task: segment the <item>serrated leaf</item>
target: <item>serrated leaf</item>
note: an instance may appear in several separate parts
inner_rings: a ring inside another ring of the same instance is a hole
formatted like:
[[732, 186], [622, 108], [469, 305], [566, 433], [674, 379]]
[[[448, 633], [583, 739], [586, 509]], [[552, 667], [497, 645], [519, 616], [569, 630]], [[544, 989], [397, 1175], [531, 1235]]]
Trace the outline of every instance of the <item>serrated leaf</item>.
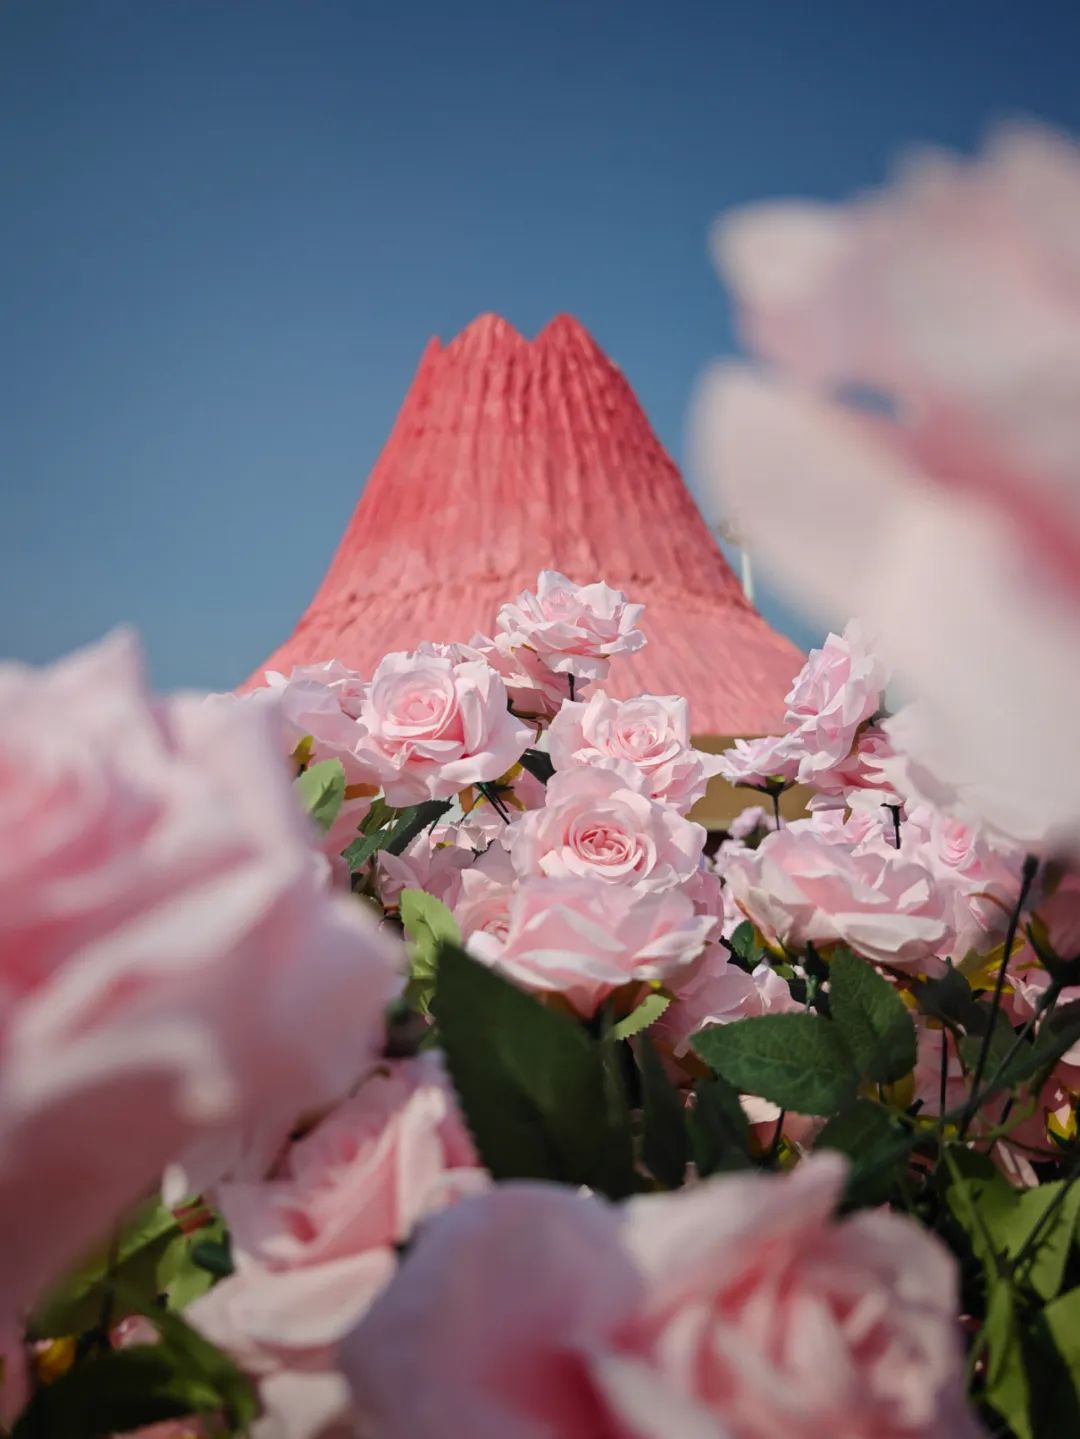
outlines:
[[441, 943], [460, 944], [461, 938], [459, 926], [448, 908], [432, 895], [418, 889], [404, 889], [399, 900], [399, 911], [403, 926], [410, 940], [410, 976], [406, 999], [426, 1014], [436, 978], [439, 947]]
[[974, 999], [969, 985], [963, 974], [950, 965], [939, 979], [924, 981], [914, 986], [914, 993], [922, 1012], [971, 1033], [981, 1034], [985, 1031], [989, 1018], [989, 1010]]
[[555, 772], [554, 767], [549, 755], [545, 752], [534, 748], [524, 750], [519, 762], [526, 771], [539, 781], [546, 785]]
[[860, 1074], [836, 1024], [809, 1013], [788, 1013], [754, 1017], [701, 1031], [691, 1039], [695, 1051], [713, 1070], [743, 1092], [764, 1098], [785, 1109], [808, 1115], [830, 1115], [853, 1100]]
[[646, 997], [633, 1011], [615, 1024], [612, 1029], [612, 1037], [617, 1040], [627, 1039], [639, 1033], [660, 1018], [670, 1004], [670, 996], [655, 992]]
[[1014, 1263], [1034, 1235], [1036, 1241], [1031, 1254], [1014, 1270], [1016, 1281], [1030, 1288], [1044, 1300], [1052, 1299], [1060, 1289], [1080, 1216], [1080, 1182], [1058, 1180], [1025, 1190], [1016, 1190], [997, 1172], [955, 1180], [947, 1190], [948, 1205], [968, 1236], [972, 1251], [982, 1264], [989, 1287], [1006, 1268], [1013, 1272]]
[[864, 1077], [881, 1084], [894, 1083], [912, 1071], [916, 1060], [916, 1036], [912, 1017], [895, 989], [864, 960], [847, 950], [840, 950], [831, 958], [829, 987], [830, 1013]]
[[343, 767], [340, 759], [328, 759], [311, 766], [298, 776], [294, 782], [294, 786], [306, 811], [321, 830], [327, 832], [340, 812], [345, 798], [346, 781]]
[[495, 1179], [538, 1178], [574, 1185], [587, 1185], [611, 1197], [622, 1197], [634, 1189], [631, 1135], [625, 1107], [616, 1104], [605, 1071], [600, 1042], [591, 1039], [576, 1020], [549, 1008], [455, 946], [441, 946], [434, 1007], [449, 1071], [482, 1159]]
[[369, 833], [364, 833], [343, 851], [343, 856], [352, 871], [357, 870], [379, 851], [384, 849], [392, 855], [398, 855], [422, 832], [436, 823], [451, 807], [451, 801], [431, 800], [400, 810], [393, 822]]
[[715, 1173], [743, 1169], [749, 1166], [750, 1135], [749, 1124], [740, 1102], [738, 1092], [722, 1077], [696, 1082], [693, 1092], [694, 1101], [687, 1111], [686, 1121], [697, 1171], [703, 1178]]
[[851, 1206], [875, 1206], [886, 1202], [897, 1180], [906, 1170], [907, 1160], [916, 1140], [900, 1126], [885, 1107], [867, 1098], [859, 1097], [847, 1108], [831, 1118], [821, 1131], [814, 1144], [815, 1149], [833, 1149], [850, 1157], [851, 1161], [845, 1193], [846, 1203]]
[[648, 1034], [643, 1034], [635, 1047], [641, 1076], [643, 1118], [642, 1159], [653, 1177], [668, 1188], [678, 1188], [683, 1182], [690, 1153], [683, 1099], [668, 1077]]

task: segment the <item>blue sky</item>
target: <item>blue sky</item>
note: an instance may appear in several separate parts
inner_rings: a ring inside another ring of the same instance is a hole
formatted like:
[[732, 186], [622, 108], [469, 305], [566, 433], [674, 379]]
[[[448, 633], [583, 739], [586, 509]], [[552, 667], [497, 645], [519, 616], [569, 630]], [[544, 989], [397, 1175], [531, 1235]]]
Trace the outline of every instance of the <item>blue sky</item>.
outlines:
[[[44, 661], [129, 619], [143, 630], [158, 683], [225, 687], [240, 680], [292, 627], [320, 579], [431, 333], [448, 338], [478, 312], [497, 309], [529, 335], [560, 310], [575, 312], [629, 376], [663, 441], [681, 460], [688, 395], [705, 363], [735, 346], [728, 310], [705, 253], [708, 224], [725, 206], [777, 193], [838, 197], [882, 177], [896, 148], [921, 139], [970, 149], [992, 119], [1027, 112], [1080, 131], [1080, 5], [1009, 0], [798, 0], [657, 0], [396, 0], [4, 0], [0, 12], [0, 654]], [[804, 643], [813, 635], [766, 597], [765, 612]]]

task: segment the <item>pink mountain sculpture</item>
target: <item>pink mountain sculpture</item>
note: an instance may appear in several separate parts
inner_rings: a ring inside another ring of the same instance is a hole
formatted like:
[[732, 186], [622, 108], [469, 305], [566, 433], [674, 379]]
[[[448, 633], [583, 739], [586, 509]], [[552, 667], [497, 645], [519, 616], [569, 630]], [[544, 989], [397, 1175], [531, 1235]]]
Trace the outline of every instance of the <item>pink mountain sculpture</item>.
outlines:
[[751, 605], [701, 517], [676, 467], [659, 442], [626, 379], [575, 318], [559, 315], [531, 343], [496, 315], [481, 315], [447, 345], [430, 340], [401, 410], [316, 596], [290, 636], [247, 683], [261, 684], [263, 672], [333, 658], [367, 674], [387, 651], [412, 648], [422, 640], [468, 640], [478, 631], [490, 633], [500, 604], [535, 584], [540, 569], [553, 568], [582, 583], [601, 578], [647, 606], [642, 626], [649, 640], [642, 651], [614, 662], [606, 689], [622, 698], [641, 693], [686, 694], [696, 735], [757, 735], [781, 728], [785, 695], [804, 658], [792, 643], [772, 630]]

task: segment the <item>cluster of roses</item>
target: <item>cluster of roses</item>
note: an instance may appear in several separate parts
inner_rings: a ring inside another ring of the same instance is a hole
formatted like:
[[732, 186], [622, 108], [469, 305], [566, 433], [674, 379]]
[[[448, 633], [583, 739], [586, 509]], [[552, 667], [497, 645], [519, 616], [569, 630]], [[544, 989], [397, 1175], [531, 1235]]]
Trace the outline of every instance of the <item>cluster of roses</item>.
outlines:
[[[834, 1152], [810, 1153], [822, 1121], [781, 1110], [744, 1085], [750, 1150], [795, 1172], [715, 1177], [619, 1204], [551, 1184], [493, 1183], [461, 1113], [440, 1052], [386, 1027], [409, 968], [395, 918], [419, 892], [470, 956], [591, 1031], [640, 1027], [684, 1103], [704, 1069], [690, 1042], [701, 1029], [805, 1009], [806, 961], [841, 943], [881, 965], [893, 985], [937, 974], [960, 952], [993, 969], [1020, 884], [1021, 857], [869, 782], [884, 677], [855, 630], [812, 655], [790, 696], [792, 734], [712, 758], [692, 748], [685, 700], [651, 695], [618, 702], [600, 688], [612, 658], [642, 645], [638, 608], [601, 583], [582, 587], [545, 572], [536, 590], [500, 611], [497, 636], [387, 656], [368, 681], [335, 663], [302, 668], [245, 697], [149, 700], [131, 641], [119, 638], [42, 672], [10, 667], [0, 675], [4, 768], [0, 1133], [5, 1415], [63, 1389], [40, 1382], [68, 1333], [51, 1285], [165, 1176], [160, 1214], [183, 1229], [193, 1194], [228, 1226], [227, 1276], [184, 1288], [185, 1319], [257, 1385], [257, 1436], [613, 1435], [951, 1435], [967, 1432], [954, 1262], [938, 1241], [902, 1216], [868, 1211], [837, 1219], [845, 1166]], [[717, 770], [768, 789], [795, 776], [823, 781], [810, 817], [782, 826], [758, 808], [744, 813], [713, 859], [688, 811]], [[1053, 1119], [1067, 1131], [1073, 1088], [1066, 1055], [1020, 1142], [996, 1145], [1023, 1178]], [[945, 1028], [921, 1017], [918, 1059], [899, 1104], [935, 1110]], [[112, 1283], [116, 1243], [97, 1278], [108, 1318], [105, 1342], [125, 1350], [155, 1337]], [[1066, 879], [1040, 911], [1049, 941], [1067, 948], [1080, 911]], [[1016, 1016], [1031, 1016], [1049, 976], [1027, 951], [1007, 990]], [[964, 1067], [952, 1051], [946, 1106], [964, 1093]], [[755, 962], [737, 963], [735, 936], [753, 923]], [[213, 1434], [207, 1417], [164, 1431]], [[424, 999], [420, 1029], [440, 1039]]]

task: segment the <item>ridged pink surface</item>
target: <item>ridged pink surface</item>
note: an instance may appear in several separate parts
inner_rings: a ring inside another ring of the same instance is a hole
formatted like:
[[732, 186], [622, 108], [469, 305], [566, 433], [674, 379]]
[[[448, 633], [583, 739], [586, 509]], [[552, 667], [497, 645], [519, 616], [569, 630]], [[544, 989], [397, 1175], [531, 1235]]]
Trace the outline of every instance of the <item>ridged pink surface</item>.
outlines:
[[447, 345], [430, 341], [410, 390], [319, 590], [291, 636], [247, 683], [260, 684], [263, 670], [333, 658], [368, 674], [386, 651], [412, 648], [422, 640], [467, 640], [477, 631], [490, 632], [500, 603], [534, 584], [541, 568], [557, 568], [581, 583], [601, 578], [647, 606], [643, 623], [649, 642], [641, 652], [615, 662], [608, 690], [622, 697], [644, 692], [688, 695], [695, 734], [746, 735], [776, 730], [783, 716], [783, 698], [803, 658], [794, 645], [771, 629], [749, 603], [624, 377], [574, 318], [559, 315], [530, 343], [502, 318], [484, 314]]

